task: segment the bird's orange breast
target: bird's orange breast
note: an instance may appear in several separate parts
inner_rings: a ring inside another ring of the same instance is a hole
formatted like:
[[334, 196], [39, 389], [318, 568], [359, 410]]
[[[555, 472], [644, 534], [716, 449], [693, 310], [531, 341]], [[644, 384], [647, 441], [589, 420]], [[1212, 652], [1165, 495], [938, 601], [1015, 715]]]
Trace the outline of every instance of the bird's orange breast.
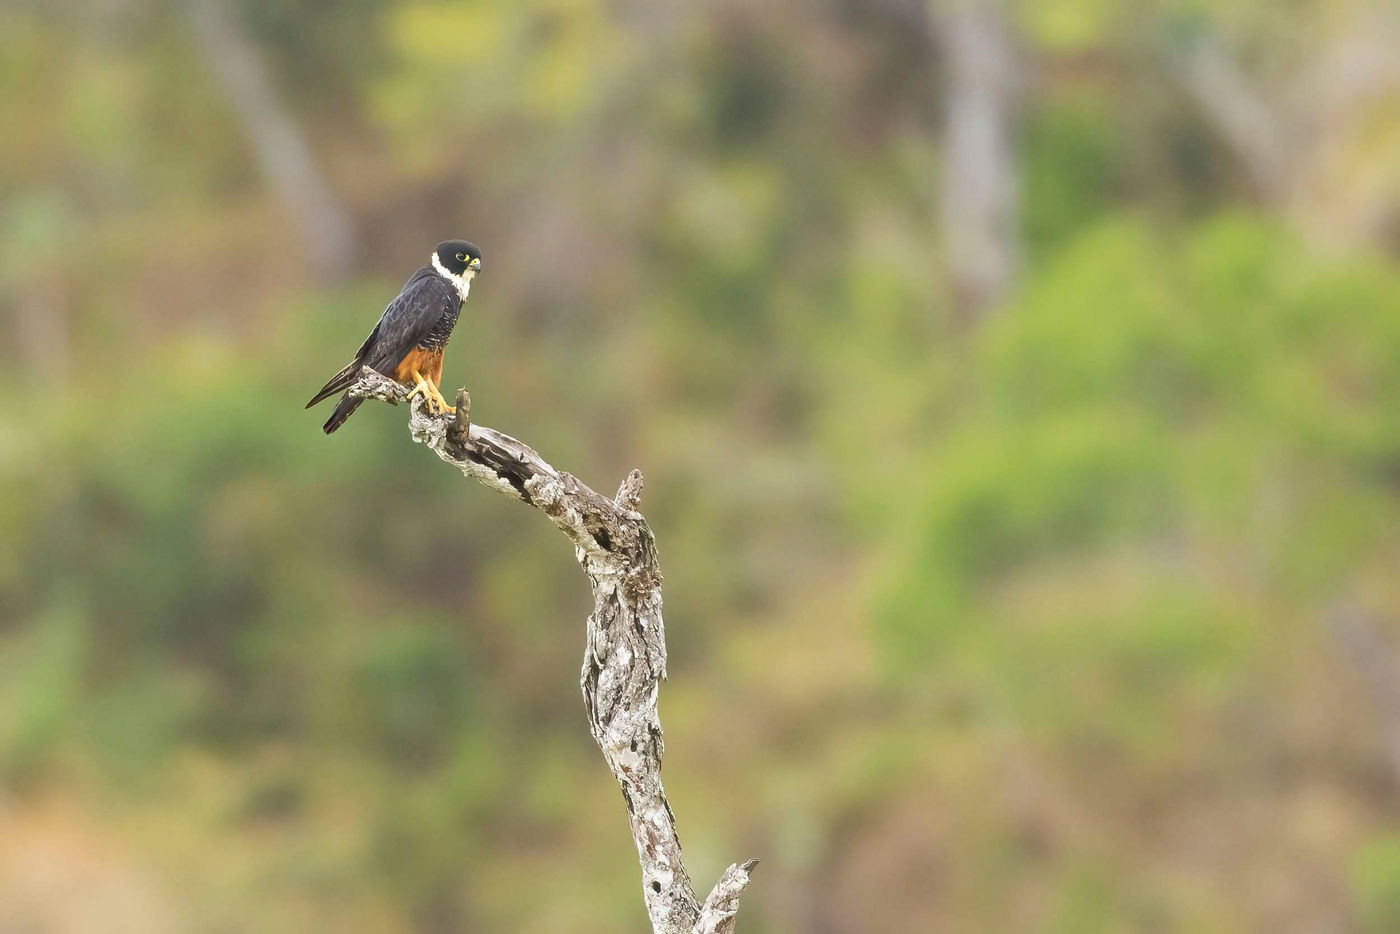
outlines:
[[443, 353], [441, 349], [430, 349], [415, 346], [398, 364], [391, 377], [401, 384], [411, 386], [415, 384], [414, 374], [415, 370], [426, 379], [436, 385], [440, 382], [443, 360]]

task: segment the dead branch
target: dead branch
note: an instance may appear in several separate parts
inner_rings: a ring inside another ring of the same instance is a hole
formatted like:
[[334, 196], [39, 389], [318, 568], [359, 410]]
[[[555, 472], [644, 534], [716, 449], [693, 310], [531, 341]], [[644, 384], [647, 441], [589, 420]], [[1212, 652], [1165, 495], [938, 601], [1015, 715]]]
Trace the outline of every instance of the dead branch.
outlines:
[[[594, 607], [587, 620], [585, 649], [580, 682], [591, 731], [623, 793], [641, 868], [645, 901], [655, 934], [733, 934], [739, 897], [757, 860], [729, 866], [703, 904], [699, 901], [682, 862], [682, 852], [660, 774], [664, 745], [657, 705], [658, 685], [667, 673], [659, 563], [652, 532], [638, 509], [643, 483], [641, 472], [632, 470], [613, 500], [596, 492], [566, 472], [557, 470], [521, 441], [468, 421], [469, 398], [460, 390], [456, 417], [430, 415], [420, 397], [410, 413], [411, 436], [469, 477], [543, 512], [571, 541], [592, 588]], [[406, 400], [407, 391], [388, 378], [365, 367], [349, 394], [396, 404]]]

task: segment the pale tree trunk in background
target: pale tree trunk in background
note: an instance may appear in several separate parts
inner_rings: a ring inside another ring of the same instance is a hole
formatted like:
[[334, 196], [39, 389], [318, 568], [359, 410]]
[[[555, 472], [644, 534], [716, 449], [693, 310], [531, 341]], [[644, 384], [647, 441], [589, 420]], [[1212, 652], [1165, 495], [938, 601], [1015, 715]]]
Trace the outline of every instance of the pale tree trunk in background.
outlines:
[[[1395, 117], [1394, 100], [1400, 88], [1400, 14], [1393, 5], [1385, 12], [1376, 8], [1354, 11], [1349, 24], [1324, 46], [1312, 69], [1300, 75], [1292, 106], [1302, 112], [1298, 136], [1310, 144], [1303, 154], [1302, 175], [1304, 183], [1288, 204], [1295, 218], [1341, 244], [1370, 244], [1393, 249], [1396, 226], [1400, 221], [1400, 175], [1394, 158], [1393, 137], [1400, 120]], [[1392, 158], [1375, 158], [1376, 147], [1386, 147]]]
[[949, 0], [933, 6], [932, 28], [945, 65], [944, 160], [942, 186], [942, 218], [943, 240], [951, 282], [960, 312], [971, 318], [978, 318], [1004, 297], [1016, 270], [1018, 249], [1018, 185], [1012, 138], [1013, 107], [1017, 80], [1017, 65], [1001, 4], [992, 0]]
[[1202, 115], [1244, 168], [1258, 193], [1271, 202], [1286, 198], [1291, 151], [1283, 121], [1214, 37], [1202, 37], [1176, 58], [1175, 67], [1181, 84], [1197, 103]]
[[1203, 118], [1244, 168], [1262, 199], [1287, 214], [1308, 238], [1343, 245], [1369, 244], [1384, 246], [1400, 216], [1400, 176], [1392, 161], [1364, 155], [1394, 122], [1389, 103], [1400, 84], [1400, 60], [1393, 51], [1400, 43], [1400, 23], [1394, 15], [1361, 4], [1342, 28], [1316, 39], [1314, 53], [1285, 92], [1270, 95], [1252, 81], [1221, 36], [1207, 33], [1171, 50], [1168, 69], [1195, 104]]
[[287, 107], [279, 98], [266, 65], [225, 0], [194, 0], [190, 6], [198, 40], [207, 60], [239, 120], [264, 174], [295, 219], [306, 249], [320, 279], [334, 282], [352, 268], [356, 242], [350, 218], [316, 165], [310, 147]]
[[1392, 778], [1400, 788], [1400, 663], [1394, 647], [1385, 636], [1382, 623], [1362, 610], [1349, 604], [1338, 604], [1325, 618], [1326, 625], [1343, 650], [1349, 662], [1357, 672], [1376, 709], [1379, 731], [1383, 734], [1385, 750], [1390, 762]]

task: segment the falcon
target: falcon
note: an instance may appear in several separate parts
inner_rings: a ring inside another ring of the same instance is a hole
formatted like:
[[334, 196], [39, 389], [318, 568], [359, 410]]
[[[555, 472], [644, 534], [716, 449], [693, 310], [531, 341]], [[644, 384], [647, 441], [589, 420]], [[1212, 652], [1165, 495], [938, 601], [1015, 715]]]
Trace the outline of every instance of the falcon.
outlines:
[[[412, 389], [409, 399], [422, 394], [431, 413], [455, 413], [455, 409], [447, 404], [439, 389], [445, 347], [458, 320], [463, 301], [468, 297], [472, 281], [482, 267], [479, 248], [464, 240], [448, 240], [437, 244], [429, 264], [418, 269], [407, 281], [398, 295], [391, 301], [352, 361], [333, 376], [307, 404], [308, 408], [337, 393], [344, 393], [355, 381], [360, 369], [366, 366]], [[364, 400], [351, 398], [345, 393], [322, 429], [327, 435], [338, 429]]]

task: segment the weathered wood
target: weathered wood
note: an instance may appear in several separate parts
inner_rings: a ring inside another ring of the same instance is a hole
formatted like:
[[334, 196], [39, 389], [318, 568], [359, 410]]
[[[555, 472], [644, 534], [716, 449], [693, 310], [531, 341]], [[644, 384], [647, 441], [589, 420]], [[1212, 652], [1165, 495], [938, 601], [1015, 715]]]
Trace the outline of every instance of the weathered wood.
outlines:
[[[588, 620], [580, 681], [591, 732], [622, 791], [641, 868], [645, 902], [655, 934], [732, 934], [739, 900], [756, 860], [730, 865], [706, 900], [701, 904], [683, 865], [682, 852], [660, 774], [664, 745], [657, 705], [658, 684], [666, 675], [666, 652], [659, 562], [652, 532], [639, 509], [643, 481], [640, 471], [631, 471], [612, 500], [555, 468], [524, 442], [469, 421], [469, 395], [458, 392], [456, 416], [431, 416], [420, 396], [409, 414], [411, 436], [467, 476], [543, 512], [571, 541], [592, 588], [594, 606]], [[398, 404], [408, 397], [404, 387], [366, 367], [350, 390], [350, 395]]]

